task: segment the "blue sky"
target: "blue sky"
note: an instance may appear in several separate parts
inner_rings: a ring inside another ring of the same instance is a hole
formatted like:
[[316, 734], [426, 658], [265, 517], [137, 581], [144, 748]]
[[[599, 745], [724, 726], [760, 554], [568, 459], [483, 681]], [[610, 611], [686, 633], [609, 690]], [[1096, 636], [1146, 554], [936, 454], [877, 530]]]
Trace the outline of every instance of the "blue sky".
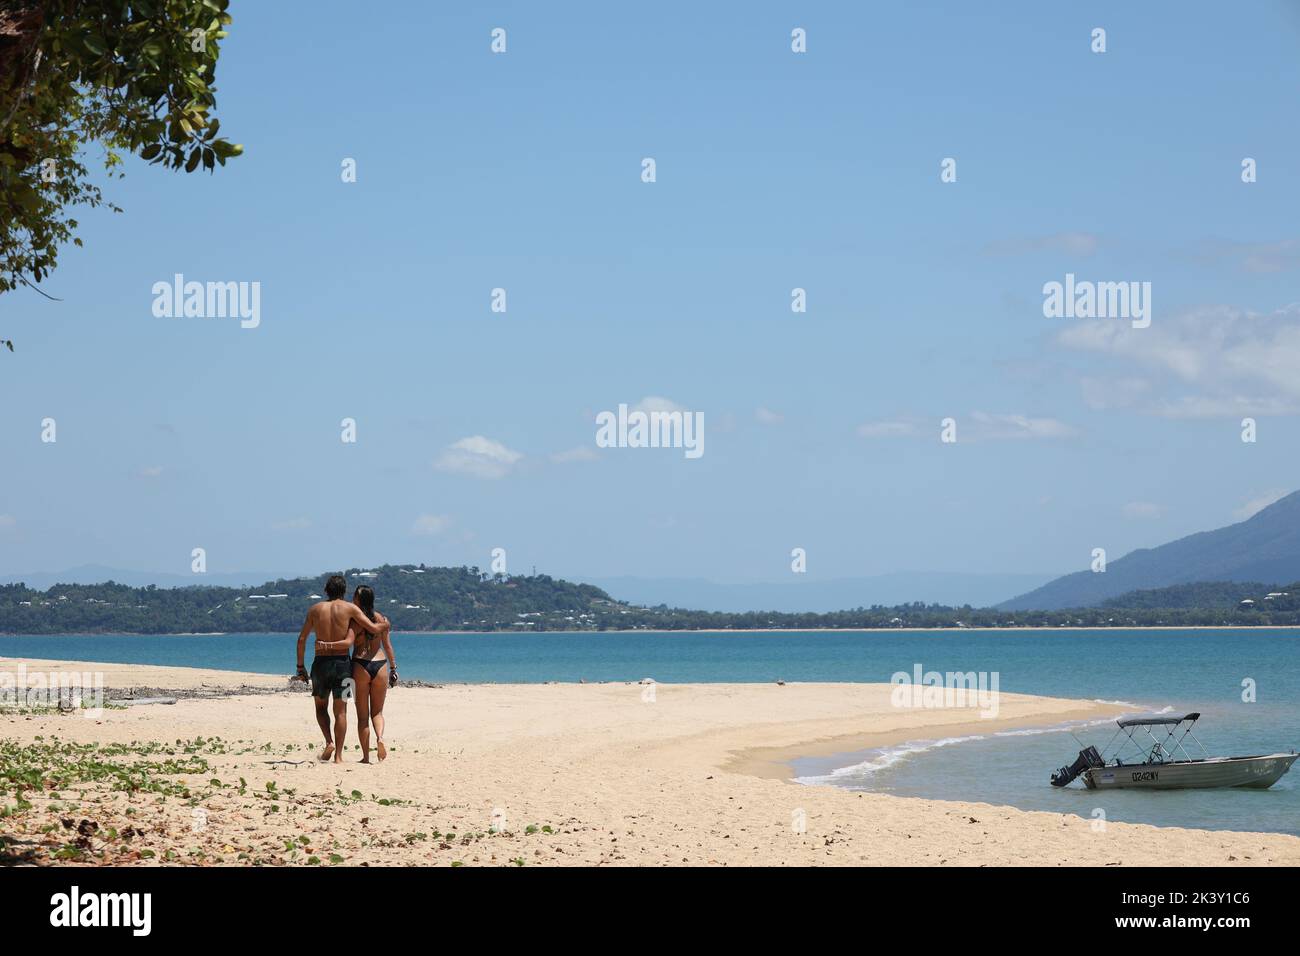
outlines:
[[[806, 548], [810, 578], [907, 570], [1061, 572], [1087, 567], [1094, 546], [1112, 556], [1233, 521], [1295, 485], [1300, 413], [1300, 241], [1295, 228], [1300, 162], [1294, 91], [1300, 87], [1300, 14], [1295, 3], [1203, 4], [651, 4], [395, 4], [381, 16], [344, 4], [236, 3], [217, 78], [222, 132], [247, 150], [214, 177], [174, 175], [134, 162], [106, 189], [126, 213], [80, 215], [85, 250], [68, 249], [44, 289], [61, 303], [20, 291], [0, 300], [0, 323], [19, 351], [1, 356], [0, 573], [56, 569], [89, 563], [184, 574], [195, 546], [207, 549], [209, 570], [302, 573], [389, 561], [488, 565], [491, 548], [506, 547], [511, 568], [564, 575], [788, 579], [791, 547]], [[595, 447], [595, 413], [652, 398], [705, 414], [706, 452]], [[1042, 286], [1070, 272], [1085, 280], [1152, 282], [1153, 324], [1044, 318]], [[153, 316], [151, 285], [180, 273], [193, 280], [261, 282], [261, 324]], [[1244, 414], [1259, 419], [1257, 443], [1239, 440]], [[958, 420], [958, 442], [939, 442], [942, 418]], [[808, 53], [790, 52], [792, 28], [807, 29]], [[807, 289], [808, 312], [790, 312], [792, 288]], [[957, 183], [939, 182], [943, 158], [957, 159]], [[492, 28], [507, 30], [507, 53], [489, 51]], [[356, 419], [358, 442], [340, 442], [340, 421]], [[1092, 28], [1107, 29], [1107, 52], [1090, 51]], [[58, 442], [40, 442], [43, 418], [57, 420]], [[1258, 182], [1241, 182], [1242, 158], [1257, 160]], [[488, 308], [495, 287], [507, 289], [506, 314]], [[343, 159], [357, 160], [357, 183], [341, 182]], [[657, 182], [641, 182], [642, 158], [656, 160]]]

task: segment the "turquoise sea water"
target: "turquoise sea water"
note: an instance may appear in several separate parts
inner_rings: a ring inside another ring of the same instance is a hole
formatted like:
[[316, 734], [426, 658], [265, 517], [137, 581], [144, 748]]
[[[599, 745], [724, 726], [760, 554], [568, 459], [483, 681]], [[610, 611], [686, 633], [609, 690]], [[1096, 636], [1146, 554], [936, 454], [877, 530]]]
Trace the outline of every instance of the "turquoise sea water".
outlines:
[[[1001, 691], [1127, 702], [1135, 713], [1201, 711], [1196, 733], [1213, 755], [1257, 754], [1300, 748], [1300, 632], [1279, 630], [1193, 631], [1059, 631], [691, 633], [396, 634], [394, 644], [403, 677], [446, 682], [511, 682], [633, 680], [649, 677], [662, 682], [887, 681], [894, 672], [914, 670], [997, 672]], [[1059, 727], [1045, 732], [990, 736], [953, 742], [913, 741], [908, 746], [796, 763], [796, 772], [805, 780], [906, 795], [1000, 803], [1091, 817], [1100, 807], [1109, 819], [1203, 828], [1269, 830], [1300, 834], [1300, 765], [1268, 791], [1088, 792], [1078, 784], [1061, 791], [1048, 786], [1049, 772], [1073, 760], [1079, 746]], [[216, 636], [0, 636], [0, 655], [214, 668], [289, 675], [294, 671], [296, 634], [233, 634]], [[1105, 744], [1114, 727], [1069, 728], [1086, 743]], [[1242, 701], [1242, 681], [1254, 680], [1257, 702]]]

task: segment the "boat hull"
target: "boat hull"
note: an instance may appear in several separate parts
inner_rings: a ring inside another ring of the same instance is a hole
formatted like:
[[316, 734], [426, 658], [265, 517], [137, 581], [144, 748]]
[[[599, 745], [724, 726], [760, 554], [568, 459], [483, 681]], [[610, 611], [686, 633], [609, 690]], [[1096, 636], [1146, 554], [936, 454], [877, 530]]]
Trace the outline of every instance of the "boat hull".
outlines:
[[1087, 789], [1111, 789], [1116, 788], [1149, 789], [1247, 788], [1264, 789], [1270, 787], [1288, 771], [1298, 754], [1280, 754], [1168, 762], [1157, 764], [1138, 764], [1090, 768], [1081, 775]]

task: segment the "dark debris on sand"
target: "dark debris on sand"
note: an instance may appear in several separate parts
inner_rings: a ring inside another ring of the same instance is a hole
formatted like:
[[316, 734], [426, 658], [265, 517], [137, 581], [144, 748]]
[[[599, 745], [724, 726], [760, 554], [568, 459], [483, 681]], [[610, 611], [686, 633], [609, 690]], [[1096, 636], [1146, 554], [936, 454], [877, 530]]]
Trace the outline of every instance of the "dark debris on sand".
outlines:
[[[156, 698], [197, 699], [222, 698], [236, 696], [259, 696], [292, 694], [305, 695], [310, 693], [310, 683], [290, 678], [280, 687], [274, 687], [243, 685], [233, 686], [203, 685], [197, 688], [167, 688], [140, 686], [125, 688], [105, 688], [105, 694], [108, 701], [123, 701]], [[444, 685], [420, 680], [409, 680], [402, 679], [396, 688], [437, 688]]]

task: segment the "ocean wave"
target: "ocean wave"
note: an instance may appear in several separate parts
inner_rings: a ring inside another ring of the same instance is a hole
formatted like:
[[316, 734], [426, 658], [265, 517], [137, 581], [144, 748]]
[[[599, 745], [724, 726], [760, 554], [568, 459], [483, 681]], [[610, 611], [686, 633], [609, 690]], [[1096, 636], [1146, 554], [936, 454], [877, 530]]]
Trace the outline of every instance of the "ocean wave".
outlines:
[[[881, 748], [870, 759], [832, 770], [826, 774], [795, 777], [794, 782], [810, 785], [837, 784], [846, 777], [871, 775], [914, 755], [956, 744], [1000, 737], [1035, 736], [1044, 734], [1074, 732], [1113, 723], [1117, 717], [1107, 717], [1084, 721], [1070, 721], [1044, 727], [1035, 727], [929, 740], [910, 741], [897, 745]], [[1109, 703], [1141, 709], [1138, 705], [1120, 701], [1096, 701], [1100, 703]], [[1164, 714], [1172, 711], [1172, 706], [1167, 706], [1160, 710], [1149, 713]]]
[[880, 749], [875, 757], [853, 765], [834, 769], [828, 774], [794, 778], [796, 783], [817, 784], [833, 783], [846, 776], [872, 773], [890, 766], [911, 755], [963, 742], [985, 739], [987, 735], [970, 735], [966, 736], [928, 740], [912, 741], [897, 745]]

